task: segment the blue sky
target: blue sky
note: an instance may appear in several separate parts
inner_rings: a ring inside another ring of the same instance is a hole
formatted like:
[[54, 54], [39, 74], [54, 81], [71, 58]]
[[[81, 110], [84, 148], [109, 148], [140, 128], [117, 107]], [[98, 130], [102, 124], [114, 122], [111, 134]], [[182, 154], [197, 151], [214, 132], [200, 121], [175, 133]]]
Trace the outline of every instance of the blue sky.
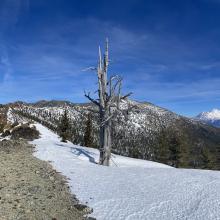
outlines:
[[124, 79], [124, 92], [132, 91], [134, 100], [148, 101], [184, 115], [193, 116], [200, 112], [220, 107], [220, 0], [122, 0], [112, 1], [98, 0], [86, 0], [82, 1], [66, 0], [0, 0], [0, 102], [4, 103], [18, 100], [22, 100], [30, 102], [42, 99], [65, 99], [75, 102], [85, 102], [84, 90], [93, 91], [96, 86], [96, 73], [81, 71], [89, 66], [97, 65], [97, 49], [99, 44], [103, 46], [106, 35], [110, 41], [110, 54], [112, 62], [109, 74], [121, 74]]

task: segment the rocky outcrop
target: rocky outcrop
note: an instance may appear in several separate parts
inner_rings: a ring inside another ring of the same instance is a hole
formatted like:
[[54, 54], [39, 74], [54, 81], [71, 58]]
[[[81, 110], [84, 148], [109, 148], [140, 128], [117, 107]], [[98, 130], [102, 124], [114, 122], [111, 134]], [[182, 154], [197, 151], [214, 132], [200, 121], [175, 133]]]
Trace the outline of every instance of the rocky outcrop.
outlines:
[[3, 137], [10, 136], [12, 140], [13, 139], [15, 140], [22, 139], [23, 139], [31, 141], [35, 139], [39, 138], [39, 132], [34, 125], [28, 124], [30, 123], [27, 123], [23, 124], [7, 124], [3, 130], [2, 138]]

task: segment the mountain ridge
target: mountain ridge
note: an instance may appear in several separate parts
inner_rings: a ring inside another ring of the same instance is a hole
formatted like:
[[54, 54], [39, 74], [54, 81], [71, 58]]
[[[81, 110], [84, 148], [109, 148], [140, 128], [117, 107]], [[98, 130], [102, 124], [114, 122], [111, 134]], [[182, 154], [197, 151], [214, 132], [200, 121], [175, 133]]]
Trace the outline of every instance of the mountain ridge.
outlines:
[[[147, 102], [140, 102], [129, 100], [120, 103], [121, 108], [125, 110], [130, 106], [134, 105], [129, 112], [125, 111], [117, 116], [113, 122], [112, 129], [112, 134], [113, 138], [112, 149], [114, 153], [135, 158], [151, 160], [164, 163], [176, 167], [210, 168], [215, 169], [220, 169], [219, 153], [220, 137], [220, 129], [209, 125], [199, 120], [179, 115], [166, 109]], [[60, 120], [65, 109], [67, 110], [71, 128], [70, 140], [76, 144], [84, 145], [84, 138], [88, 116], [92, 112], [92, 146], [97, 148], [99, 143], [98, 126], [98, 116], [93, 112], [97, 111], [96, 106], [90, 103], [81, 104], [77, 104], [66, 101], [55, 101], [57, 100], [47, 101], [38, 101], [40, 102], [26, 104], [21, 102], [17, 105], [9, 104], [8, 107], [12, 107], [15, 114], [19, 114], [37, 121], [58, 132]], [[178, 156], [174, 158], [174, 154], [178, 154]]]
[[208, 124], [212, 125], [216, 127], [220, 127], [220, 109], [215, 108], [210, 111], [204, 112], [203, 112], [197, 115], [195, 118]]

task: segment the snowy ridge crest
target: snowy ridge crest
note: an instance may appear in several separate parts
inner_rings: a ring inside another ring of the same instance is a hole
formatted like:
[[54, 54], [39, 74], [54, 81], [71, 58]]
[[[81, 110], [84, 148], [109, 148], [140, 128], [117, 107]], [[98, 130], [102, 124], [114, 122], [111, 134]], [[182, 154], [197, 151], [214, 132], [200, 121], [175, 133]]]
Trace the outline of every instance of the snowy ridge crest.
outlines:
[[[176, 114], [170, 111], [147, 102], [138, 102], [130, 100], [126, 100], [119, 105], [124, 111], [115, 117], [112, 124], [112, 152], [119, 155], [148, 160], [162, 162], [172, 166], [204, 168], [208, 166], [214, 169], [219, 169], [220, 164], [215, 153], [219, 146], [220, 140], [220, 130], [197, 120], [184, 117]], [[99, 141], [99, 121], [96, 106], [90, 103], [81, 104], [77, 104], [66, 102], [59, 102], [55, 101], [49, 102], [43, 102], [30, 104], [24, 103], [19, 103], [11, 108], [20, 116], [26, 117], [42, 124], [59, 134], [60, 117], [61, 118], [65, 109], [67, 110], [70, 126], [70, 142], [84, 146], [85, 142], [85, 132], [87, 129], [89, 114], [91, 115], [91, 128], [89, 128], [91, 132], [92, 142], [90, 146], [97, 148]], [[181, 163], [177, 165], [172, 161], [172, 157], [169, 156], [172, 150], [171, 146], [175, 145], [176, 142], [177, 146], [182, 146], [183, 152], [179, 152], [180, 155], [188, 154], [184, 157]], [[212, 156], [212, 161], [210, 166], [206, 164], [206, 160], [198, 155], [207, 155], [201, 153], [202, 149], [206, 149], [208, 153]], [[164, 157], [160, 156], [160, 151], [164, 146], [166, 149]], [[128, 106], [133, 107], [127, 112]]]
[[197, 119], [212, 125], [218, 127], [220, 127], [220, 109], [215, 108], [215, 109], [212, 110], [208, 112], [203, 112], [199, 114], [196, 118]]
[[212, 109], [214, 110], [208, 112], [204, 112], [200, 113], [197, 117], [202, 120], [220, 120], [220, 110], [215, 108], [216, 109]]

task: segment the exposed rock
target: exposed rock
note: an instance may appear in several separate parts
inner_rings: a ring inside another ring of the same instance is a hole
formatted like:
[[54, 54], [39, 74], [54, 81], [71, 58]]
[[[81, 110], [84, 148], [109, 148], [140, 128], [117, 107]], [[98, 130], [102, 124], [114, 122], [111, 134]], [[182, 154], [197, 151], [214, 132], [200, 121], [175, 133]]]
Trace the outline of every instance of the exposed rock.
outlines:
[[17, 139], [22, 138], [28, 140], [33, 140], [39, 138], [39, 131], [33, 126], [31, 127], [27, 124], [22, 125], [16, 126], [13, 130], [12, 128], [11, 134], [11, 138], [13, 139]]
[[88, 207], [89, 206], [87, 206], [83, 204], [75, 204], [74, 207], [80, 211], [87, 215], [92, 213], [93, 211], [93, 209]]
[[11, 135], [10, 130], [4, 130], [1, 136], [3, 137], [7, 137], [7, 136]]

